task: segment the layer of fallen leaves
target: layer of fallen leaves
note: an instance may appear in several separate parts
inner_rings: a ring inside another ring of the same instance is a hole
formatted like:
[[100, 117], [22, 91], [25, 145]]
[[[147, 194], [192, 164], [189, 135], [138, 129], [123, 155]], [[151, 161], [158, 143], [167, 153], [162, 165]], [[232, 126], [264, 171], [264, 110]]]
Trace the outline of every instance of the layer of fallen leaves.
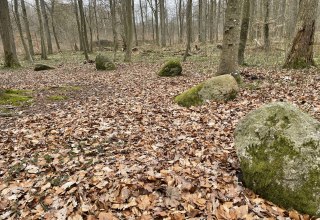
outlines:
[[93, 66], [65, 66], [49, 72], [39, 73], [27, 70], [18, 72], [1, 72], [1, 87], [31, 89], [38, 91], [35, 100], [41, 100], [43, 88], [65, 85], [76, 85], [82, 88], [73, 98], [57, 103], [36, 102], [28, 109], [20, 110], [18, 116], [11, 118], [0, 118], [0, 219], [68, 219], [73, 220], [92, 219], [170, 219], [174, 220], [187, 219], [308, 219], [312, 217], [278, 207], [245, 188], [241, 182], [241, 173], [233, 145], [233, 131], [238, 121], [249, 111], [272, 101], [288, 101], [296, 104], [316, 118], [320, 119], [320, 102], [319, 97], [320, 77], [316, 70], [300, 71], [269, 70], [249, 68], [243, 70], [244, 84], [237, 99], [226, 103], [209, 102], [199, 107], [183, 108], [173, 103], [173, 97], [188, 88], [210, 77], [210, 75], [199, 71], [198, 64], [184, 63], [184, 75], [176, 78], [160, 78], [156, 75], [159, 65], [143, 64], [120, 65], [118, 70], [111, 72], [95, 72]]

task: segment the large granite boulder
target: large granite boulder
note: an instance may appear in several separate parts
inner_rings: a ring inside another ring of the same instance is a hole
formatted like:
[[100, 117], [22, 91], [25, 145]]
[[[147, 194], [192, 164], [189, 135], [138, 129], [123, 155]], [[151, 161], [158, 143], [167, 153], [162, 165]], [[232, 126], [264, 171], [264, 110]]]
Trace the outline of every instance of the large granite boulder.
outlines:
[[276, 204], [288, 209], [292, 208], [304, 213], [316, 216], [320, 216], [320, 122], [288, 103], [279, 102], [266, 105], [248, 114], [244, 119], [240, 121], [235, 131], [235, 145], [237, 154], [239, 158], [245, 185], [260, 195]]
[[190, 89], [179, 95], [175, 99], [176, 103], [180, 105], [185, 107], [196, 106], [201, 104], [207, 100], [222, 101], [226, 101], [231, 100], [235, 98], [239, 89], [237, 82], [233, 76], [227, 74], [225, 75], [217, 76], [210, 79]]
[[180, 62], [179, 61], [171, 60], [172, 61], [168, 61], [161, 69], [158, 74], [160, 76], [169, 77], [178, 76], [182, 74], [182, 66]]
[[99, 70], [115, 70], [116, 68], [115, 64], [107, 57], [100, 54], [98, 56], [97, 54], [95, 61], [96, 65], [96, 69]]

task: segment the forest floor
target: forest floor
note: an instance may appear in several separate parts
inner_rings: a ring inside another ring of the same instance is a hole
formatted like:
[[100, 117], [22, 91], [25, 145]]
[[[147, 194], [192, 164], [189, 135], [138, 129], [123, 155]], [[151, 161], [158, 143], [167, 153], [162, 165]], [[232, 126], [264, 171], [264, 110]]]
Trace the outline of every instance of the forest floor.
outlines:
[[172, 101], [175, 96], [192, 86], [212, 76], [216, 67], [208, 62], [194, 61], [183, 63], [183, 76], [171, 78], [159, 78], [156, 73], [160, 68], [161, 62], [149, 63], [135, 62], [131, 64], [118, 64], [118, 69], [110, 72], [97, 72], [92, 64], [79, 63], [58, 65], [55, 70], [35, 72], [30, 68], [19, 69], [14, 71], [0, 70], [0, 87], [31, 90], [32, 101], [27, 105], [13, 108], [11, 117], [0, 117], [0, 219], [68, 219], [72, 220], [87, 219], [173, 219], [310, 219], [310, 216], [300, 214], [293, 210], [285, 210], [265, 200], [243, 186], [238, 161], [233, 144], [233, 131], [239, 120], [250, 111], [266, 103], [274, 101], [287, 101], [295, 104], [320, 120], [320, 76], [316, 68], [297, 71], [289, 71], [278, 68], [250, 67], [242, 69], [243, 83], [236, 99], [228, 102], [209, 102], [201, 106], [183, 109]]

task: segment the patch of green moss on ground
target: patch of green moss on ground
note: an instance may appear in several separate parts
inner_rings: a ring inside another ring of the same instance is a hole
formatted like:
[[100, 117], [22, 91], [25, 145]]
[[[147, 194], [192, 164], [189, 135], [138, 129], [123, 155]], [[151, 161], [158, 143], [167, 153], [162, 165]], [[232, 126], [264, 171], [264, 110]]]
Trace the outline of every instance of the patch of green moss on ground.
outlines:
[[22, 90], [6, 89], [8, 90], [0, 91], [0, 105], [8, 105], [19, 106], [31, 100], [32, 99], [30, 90]]
[[181, 106], [186, 107], [197, 106], [202, 104], [203, 102], [199, 94], [199, 92], [203, 87], [203, 83], [193, 87], [190, 89], [175, 97], [175, 102]]
[[[319, 201], [314, 201], [309, 197], [316, 192], [309, 192], [317, 186], [320, 178], [320, 170], [316, 169], [309, 172], [309, 177], [305, 180], [301, 180], [303, 184], [298, 190], [294, 191], [287, 187], [285, 187], [275, 181], [277, 179], [281, 179], [280, 177], [284, 176], [284, 168], [286, 165], [283, 161], [283, 157], [287, 156], [291, 158], [298, 159], [297, 161], [303, 161], [303, 159], [295, 149], [293, 143], [284, 137], [278, 135], [272, 142], [264, 141], [260, 146], [249, 146], [248, 153], [252, 158], [251, 163], [244, 158], [241, 158], [241, 168], [244, 174], [244, 181], [247, 187], [251, 189], [263, 197], [287, 209], [293, 208], [301, 212], [313, 215], [317, 215]], [[268, 152], [270, 152], [271, 157]]]
[[59, 101], [66, 100], [68, 97], [60, 95], [52, 95], [47, 98], [51, 101]]
[[176, 60], [170, 60], [162, 67], [158, 74], [160, 76], [167, 76], [171, 77], [172, 76], [176, 76], [181, 75], [182, 71], [182, 67], [180, 62]]

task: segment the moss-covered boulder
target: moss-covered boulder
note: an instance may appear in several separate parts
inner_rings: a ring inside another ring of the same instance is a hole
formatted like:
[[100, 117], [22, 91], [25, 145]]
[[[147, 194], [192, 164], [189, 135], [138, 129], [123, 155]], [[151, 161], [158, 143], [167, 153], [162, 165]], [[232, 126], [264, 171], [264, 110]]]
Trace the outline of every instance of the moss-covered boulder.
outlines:
[[221, 101], [226, 101], [231, 100], [235, 98], [239, 89], [237, 82], [232, 75], [222, 75], [220, 76], [214, 77], [194, 87], [175, 97], [175, 102], [182, 106], [187, 107], [201, 105], [204, 101], [208, 100]]
[[116, 68], [115, 64], [107, 57], [100, 54], [98, 56], [97, 54], [95, 61], [96, 65], [96, 69], [99, 70], [115, 70]]
[[235, 145], [237, 154], [239, 158], [245, 185], [260, 195], [276, 204], [288, 209], [295, 209], [301, 212], [320, 217], [320, 124], [319, 122], [289, 103], [272, 103], [251, 112], [244, 119], [239, 122], [235, 132]]
[[36, 64], [34, 68], [34, 71], [39, 71], [50, 70], [55, 69], [55, 68], [48, 65], [42, 64]]
[[180, 62], [179, 61], [171, 60], [172, 61], [168, 61], [161, 69], [158, 74], [160, 76], [169, 77], [178, 76], [182, 74], [182, 66]]

